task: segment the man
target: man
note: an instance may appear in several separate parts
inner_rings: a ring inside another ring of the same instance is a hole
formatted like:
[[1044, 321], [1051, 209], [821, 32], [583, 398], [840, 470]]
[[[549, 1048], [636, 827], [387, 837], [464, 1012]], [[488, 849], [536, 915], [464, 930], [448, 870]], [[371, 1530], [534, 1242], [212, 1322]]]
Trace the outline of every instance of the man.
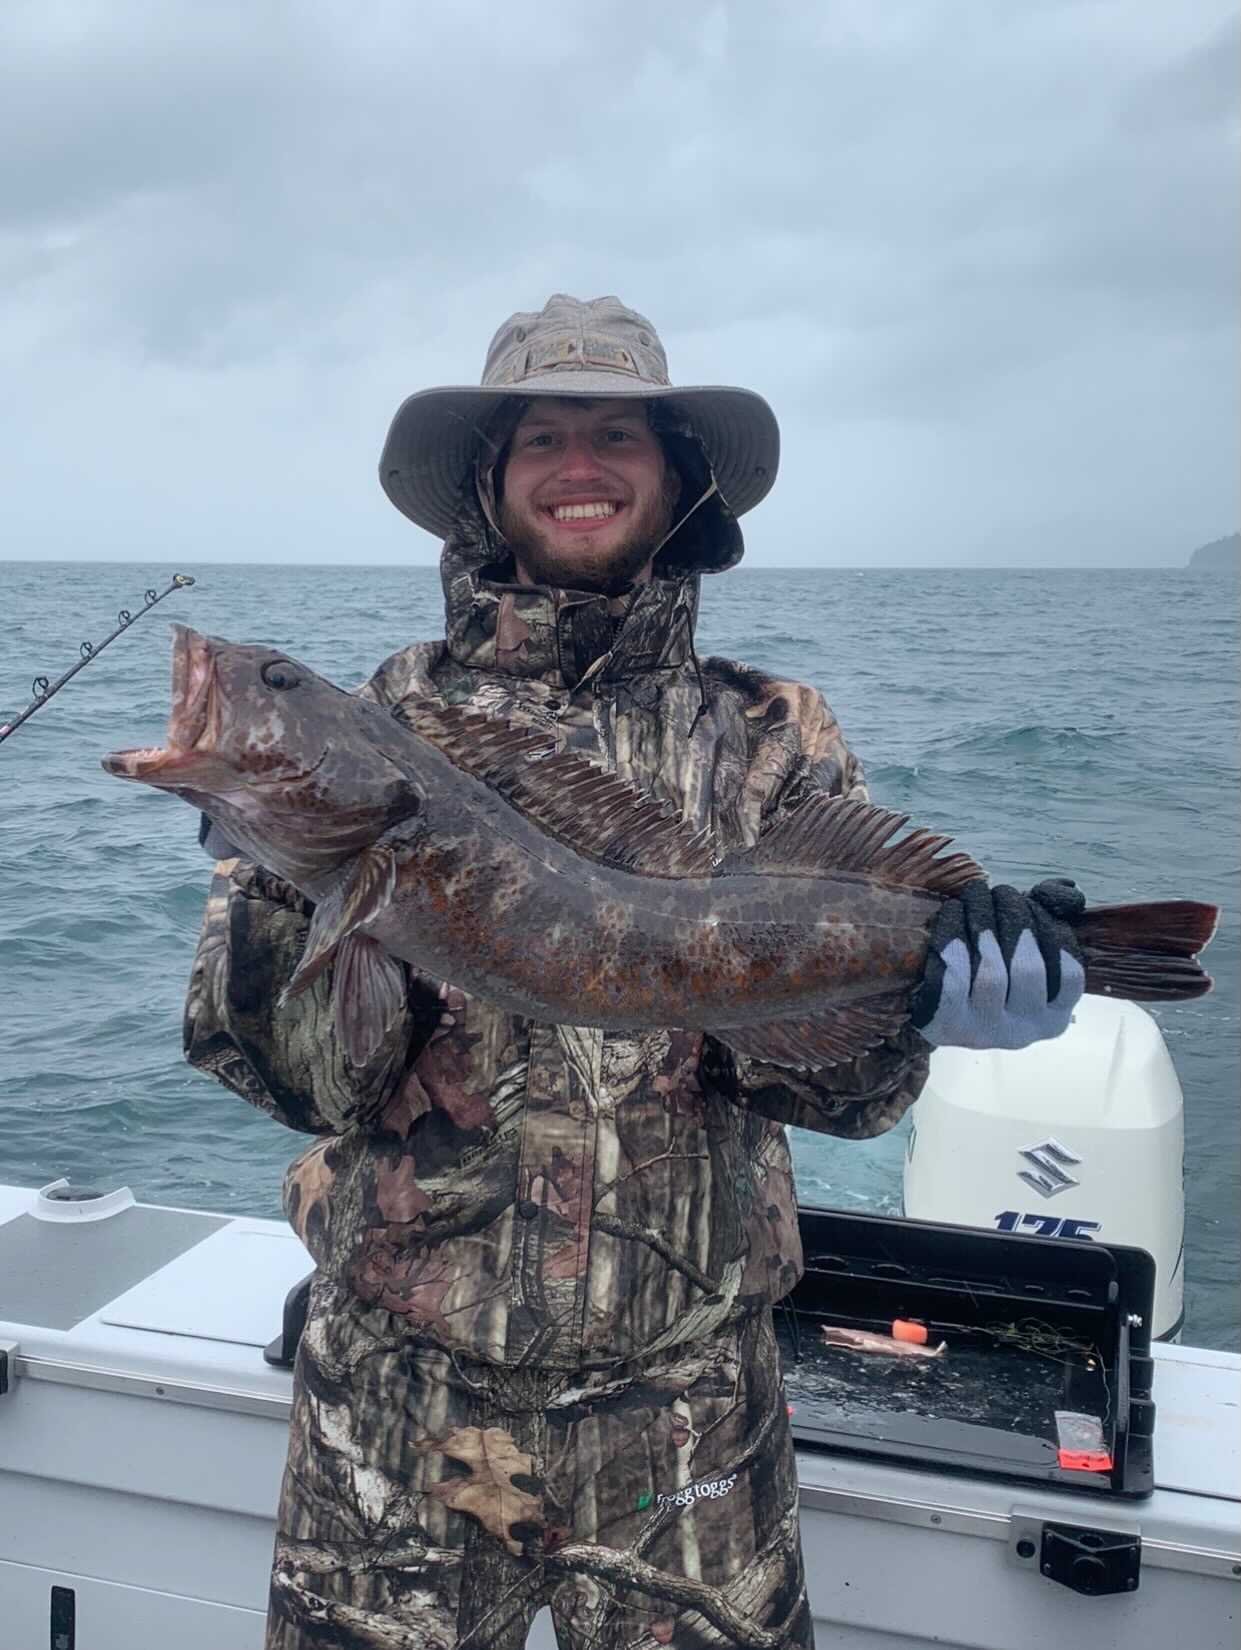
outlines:
[[[268, 1647], [518, 1647], [537, 1608], [550, 1603], [562, 1646], [812, 1644], [799, 1544], [796, 1475], [770, 1311], [802, 1269], [786, 1123], [859, 1139], [892, 1127], [921, 1090], [934, 1041], [1013, 1046], [1063, 1029], [1082, 983], [1070, 936], [1036, 900], [980, 887], [947, 906], [910, 1026], [855, 1062], [807, 1073], [732, 1054], [709, 1037], [676, 1029], [628, 1034], [531, 1024], [411, 973], [406, 1013], [364, 1070], [350, 1066], [334, 1037], [326, 978], [284, 1009], [276, 1006], [308, 931], [308, 902], [262, 869], [231, 859], [217, 867], [187, 1006], [187, 1057], [286, 1124], [321, 1137], [288, 1170], [286, 1212], [319, 1264], [295, 1374], [294, 1409], [272, 1584]], [[381, 482], [398, 509], [442, 537], [447, 636], [392, 656], [361, 691], [387, 707], [426, 696], [541, 729], [666, 801], [726, 851], [747, 844], [815, 791], [864, 797], [863, 771], [818, 692], [693, 650], [700, 575], [728, 570], [743, 554], [737, 517], [767, 494], [778, 466], [778, 430], [764, 401], [740, 389], [673, 389], [654, 328], [611, 298], [583, 304], [561, 295], [500, 328], [479, 388], [424, 391], [399, 409], [381, 460]]]

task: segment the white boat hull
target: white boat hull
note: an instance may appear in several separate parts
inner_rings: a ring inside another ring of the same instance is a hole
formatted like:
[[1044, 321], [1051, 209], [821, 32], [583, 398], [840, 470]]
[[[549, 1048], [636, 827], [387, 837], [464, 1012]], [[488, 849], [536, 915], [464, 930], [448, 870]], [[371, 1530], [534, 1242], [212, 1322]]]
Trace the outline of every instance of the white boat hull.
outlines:
[[[38, 1303], [38, 1310], [0, 1320], [0, 1349], [8, 1348], [9, 1389], [0, 1399], [0, 1642], [5, 1650], [43, 1650], [55, 1606], [75, 1621], [60, 1650], [124, 1650], [175, 1643], [179, 1650], [260, 1650], [276, 1500], [284, 1458], [291, 1377], [265, 1364], [261, 1348], [276, 1334], [283, 1295], [311, 1266], [298, 1240], [280, 1223], [147, 1209], [128, 1249], [110, 1251], [114, 1283], [130, 1268], [133, 1280], [69, 1323], [96, 1287], [63, 1264], [64, 1256], [100, 1241], [89, 1229], [39, 1232], [32, 1191], [0, 1186], [0, 1261], [6, 1236], [32, 1274], [4, 1273], [0, 1313], [15, 1300]], [[1241, 1357], [1165, 1346], [1157, 1351], [1156, 1491], [1139, 1502], [908, 1469], [849, 1456], [799, 1451], [803, 1539], [818, 1642], [845, 1650], [907, 1650], [928, 1644], [974, 1650], [1045, 1650], [1049, 1644], [1107, 1650], [1160, 1650], [1192, 1633], [1193, 1650], [1235, 1650], [1241, 1564]], [[1141, 1586], [1131, 1595], [1088, 1599], [1045, 1579], [1017, 1545], [1048, 1520], [1141, 1534]], [[141, 1250], [197, 1238], [170, 1258], [145, 1269]], [[63, 1256], [39, 1275], [37, 1257], [44, 1234]], [[553, 1643], [545, 1614], [530, 1635], [532, 1646]]]

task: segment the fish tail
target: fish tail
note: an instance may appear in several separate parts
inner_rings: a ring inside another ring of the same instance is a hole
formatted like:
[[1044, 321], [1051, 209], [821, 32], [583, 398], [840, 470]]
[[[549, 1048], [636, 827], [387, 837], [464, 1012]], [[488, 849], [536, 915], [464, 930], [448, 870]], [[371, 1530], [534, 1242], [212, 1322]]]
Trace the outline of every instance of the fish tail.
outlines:
[[1083, 954], [1086, 991], [1098, 995], [1120, 997], [1135, 1001], [1174, 1001], [1195, 998], [1211, 990], [1212, 980], [1195, 958], [1215, 933], [1219, 912], [1214, 905], [1185, 900], [1114, 905], [1089, 909], [1072, 925]]

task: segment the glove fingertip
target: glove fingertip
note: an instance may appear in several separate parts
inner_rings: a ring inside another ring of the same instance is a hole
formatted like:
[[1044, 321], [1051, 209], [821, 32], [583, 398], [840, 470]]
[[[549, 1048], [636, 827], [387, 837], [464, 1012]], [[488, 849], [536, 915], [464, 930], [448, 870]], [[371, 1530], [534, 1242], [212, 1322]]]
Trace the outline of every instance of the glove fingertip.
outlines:
[[919, 1030], [925, 1028], [935, 1016], [942, 994], [945, 966], [937, 951], [933, 950], [928, 955], [922, 979], [911, 994], [909, 1003], [911, 1023]]
[[1074, 920], [1086, 910], [1087, 898], [1070, 878], [1053, 878], [1042, 881], [1030, 890], [1029, 898], [1036, 902], [1058, 920]]
[[943, 902], [932, 923], [930, 931], [930, 956], [940, 952], [955, 939], [963, 937], [966, 931], [966, 914], [962, 899], [958, 897], [950, 897]]

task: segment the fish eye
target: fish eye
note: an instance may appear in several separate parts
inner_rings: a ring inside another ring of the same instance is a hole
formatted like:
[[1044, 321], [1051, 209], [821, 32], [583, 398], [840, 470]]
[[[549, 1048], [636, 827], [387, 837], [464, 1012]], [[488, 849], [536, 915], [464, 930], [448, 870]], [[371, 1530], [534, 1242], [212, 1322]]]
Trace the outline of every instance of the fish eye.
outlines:
[[291, 689], [299, 685], [300, 677], [289, 661], [277, 659], [266, 663], [261, 670], [261, 678], [267, 686], [280, 691]]

